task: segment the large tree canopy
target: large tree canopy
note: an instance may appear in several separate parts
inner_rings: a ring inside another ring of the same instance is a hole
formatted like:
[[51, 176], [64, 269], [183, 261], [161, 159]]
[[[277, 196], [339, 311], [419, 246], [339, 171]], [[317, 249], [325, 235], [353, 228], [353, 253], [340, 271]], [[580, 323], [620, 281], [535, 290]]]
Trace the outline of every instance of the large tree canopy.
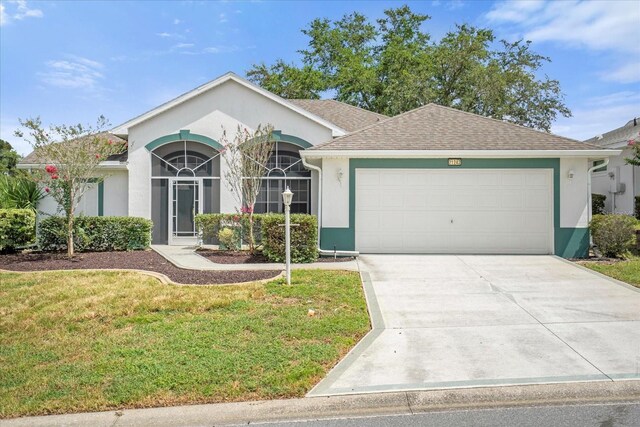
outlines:
[[559, 81], [539, 76], [542, 66], [551, 59], [532, 52], [529, 41], [496, 41], [493, 31], [464, 24], [449, 32], [439, 42], [432, 42], [430, 35], [420, 28], [431, 17], [414, 13], [406, 6], [385, 10], [385, 17], [372, 23], [363, 15], [356, 12], [346, 15], [341, 20], [315, 19], [302, 32], [309, 37], [308, 48], [301, 51], [301, 68], [278, 59], [273, 65], [254, 64], [247, 74], [250, 80], [285, 98], [319, 98], [322, 92], [329, 91], [338, 100], [386, 115], [395, 115], [431, 102], [547, 131], [558, 115], [569, 117], [571, 113], [564, 103]]
[[18, 154], [13, 148], [10, 143], [4, 140], [0, 139], [0, 175], [15, 175], [17, 170], [16, 166], [20, 158]]

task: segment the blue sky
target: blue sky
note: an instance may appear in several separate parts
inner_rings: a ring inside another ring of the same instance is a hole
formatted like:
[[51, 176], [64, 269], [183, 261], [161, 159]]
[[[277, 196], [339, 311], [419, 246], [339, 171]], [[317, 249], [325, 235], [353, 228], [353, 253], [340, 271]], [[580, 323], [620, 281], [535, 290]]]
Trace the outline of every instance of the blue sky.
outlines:
[[359, 11], [374, 20], [382, 16], [385, 9], [408, 3], [414, 11], [431, 15], [424, 27], [437, 40], [457, 23], [465, 22], [494, 29], [498, 37], [512, 40], [522, 37], [532, 40], [534, 50], [553, 59], [542, 71], [560, 82], [575, 117], [557, 120], [552, 130], [560, 135], [584, 139], [620, 126], [640, 111], [640, 0], [618, 1], [468, 1], [378, 2], [228, 1], [62, 1], [0, 0], [0, 138], [10, 141], [21, 154], [29, 153], [29, 145], [12, 136], [19, 119], [39, 115], [45, 123], [94, 122], [98, 115], [104, 114], [114, 126], [228, 71], [242, 75], [256, 62], [272, 63], [278, 57], [292, 62], [298, 58], [296, 51], [305, 47], [308, 39], [299, 31], [317, 16], [338, 19], [347, 12]]

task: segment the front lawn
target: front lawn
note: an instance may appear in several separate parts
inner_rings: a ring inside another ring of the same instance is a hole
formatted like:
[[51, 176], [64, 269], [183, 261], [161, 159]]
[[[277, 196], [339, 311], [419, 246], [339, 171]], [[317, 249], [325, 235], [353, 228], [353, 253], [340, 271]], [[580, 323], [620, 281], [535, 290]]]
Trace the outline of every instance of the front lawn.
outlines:
[[[112, 272], [82, 272], [0, 273], [0, 413], [1, 417], [197, 403], [297, 397], [303, 396], [369, 329], [369, 321], [358, 273], [306, 270], [293, 272], [293, 286], [286, 286], [281, 279], [269, 283], [210, 287], [181, 287], [165, 285], [150, 277], [134, 273]], [[310, 308], [315, 309], [315, 316], [307, 316]]]
[[591, 269], [616, 279], [630, 284], [637, 287], [640, 287], [640, 257], [634, 257], [629, 260], [625, 261], [602, 262], [586, 261], [581, 262], [579, 263]]

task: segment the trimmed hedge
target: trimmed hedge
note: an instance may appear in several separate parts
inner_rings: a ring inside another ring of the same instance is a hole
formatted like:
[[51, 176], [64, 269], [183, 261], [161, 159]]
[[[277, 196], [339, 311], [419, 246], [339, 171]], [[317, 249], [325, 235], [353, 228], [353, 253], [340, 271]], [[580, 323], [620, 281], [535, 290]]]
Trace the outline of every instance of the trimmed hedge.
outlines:
[[36, 219], [35, 214], [32, 210], [26, 209], [0, 209], [0, 251], [12, 251], [20, 247], [26, 246], [35, 242], [35, 224]]
[[624, 257], [631, 247], [634, 241], [635, 233], [635, 229], [639, 221], [632, 216], [620, 214], [608, 214], [606, 215], [594, 215], [589, 226], [594, 244], [604, 256], [611, 257]]
[[[279, 225], [284, 223], [284, 214], [254, 214], [254, 236], [256, 240], [256, 246], [262, 245], [263, 254], [272, 262], [284, 262], [285, 258], [284, 235], [284, 227]], [[317, 219], [314, 215], [302, 214], [291, 214], [291, 223], [300, 225], [291, 228], [291, 256], [292, 262], [300, 263], [313, 262], [318, 258], [317, 243]], [[232, 214], [201, 214], [196, 216], [196, 224], [204, 239], [213, 239], [217, 241], [219, 231], [223, 228], [231, 228], [236, 232], [238, 243], [247, 235], [248, 225], [248, 215]]]
[[592, 215], [600, 215], [605, 214], [605, 205], [606, 195], [597, 194], [593, 193], [592, 196]]
[[[314, 262], [318, 258], [317, 239], [317, 219], [314, 215], [300, 214], [291, 214], [291, 224], [297, 224], [291, 227], [291, 261], [295, 263], [305, 263]], [[285, 228], [280, 224], [284, 224], [284, 214], [271, 214], [262, 218], [263, 248], [263, 253], [271, 262], [285, 262]]]
[[[75, 218], [74, 229], [74, 239], [75, 249], [80, 252], [85, 251], [110, 251], [139, 250], [148, 248], [151, 241], [152, 222], [147, 219], [136, 217], [94, 216], [80, 216]], [[40, 223], [38, 237], [40, 246], [43, 250], [62, 251], [67, 249], [66, 221], [64, 217], [54, 216], [45, 219]]]

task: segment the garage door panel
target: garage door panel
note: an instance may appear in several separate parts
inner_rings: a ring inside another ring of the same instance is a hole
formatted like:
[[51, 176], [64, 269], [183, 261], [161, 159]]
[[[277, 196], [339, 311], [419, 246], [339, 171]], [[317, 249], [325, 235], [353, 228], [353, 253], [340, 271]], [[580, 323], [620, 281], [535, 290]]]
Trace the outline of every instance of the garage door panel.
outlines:
[[365, 169], [356, 169], [356, 250], [372, 253], [503, 253], [544, 254], [552, 252], [552, 170], [531, 169], [491, 170]]

